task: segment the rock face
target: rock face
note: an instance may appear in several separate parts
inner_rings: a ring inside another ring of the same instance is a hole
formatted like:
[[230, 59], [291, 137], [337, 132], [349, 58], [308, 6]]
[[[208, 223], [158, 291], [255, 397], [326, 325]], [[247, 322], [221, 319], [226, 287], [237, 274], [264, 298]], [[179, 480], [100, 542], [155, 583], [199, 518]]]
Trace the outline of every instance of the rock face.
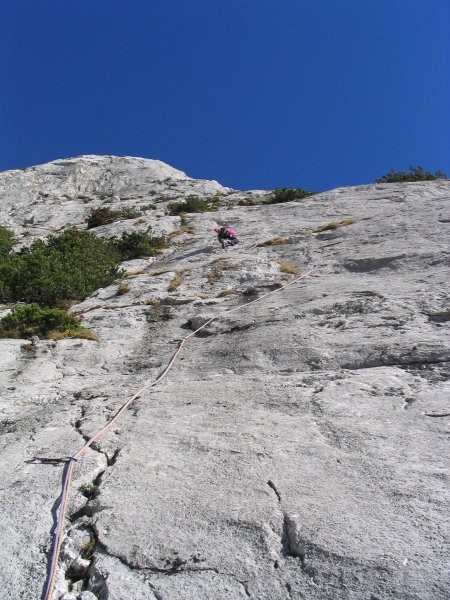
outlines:
[[[449, 412], [448, 242], [450, 181], [380, 184], [338, 189], [286, 204], [264, 204], [268, 192], [237, 192], [213, 182], [194, 180], [160, 162], [141, 159], [87, 156], [0, 174], [2, 223], [15, 230], [22, 244], [58, 231], [68, 224], [84, 227], [87, 214], [98, 206], [138, 208], [144, 216], [93, 229], [101, 236], [149, 227], [172, 236], [172, 246], [157, 258], [128, 261], [127, 293], [118, 295], [118, 284], [101, 290], [72, 309], [101, 340], [39, 340], [30, 347], [21, 340], [0, 340], [1, 386], [1, 599], [41, 598], [45, 586], [63, 467], [27, 463], [34, 455], [71, 456], [146, 382], [153, 381], [169, 362], [180, 340], [213, 316], [222, 315], [189, 340], [166, 380], [137, 399], [110, 431], [82, 456], [75, 468], [55, 598], [75, 599], [141, 600], [448, 599], [446, 507], [448, 500], [445, 439]], [[191, 194], [217, 197], [218, 210], [187, 215], [180, 229], [180, 217], [166, 216], [167, 202]], [[235, 228], [241, 244], [223, 252], [212, 229], [227, 223]], [[293, 266], [302, 274], [314, 265], [315, 269], [307, 278], [280, 290], [295, 278]], [[332, 221], [337, 227], [316, 232]]]

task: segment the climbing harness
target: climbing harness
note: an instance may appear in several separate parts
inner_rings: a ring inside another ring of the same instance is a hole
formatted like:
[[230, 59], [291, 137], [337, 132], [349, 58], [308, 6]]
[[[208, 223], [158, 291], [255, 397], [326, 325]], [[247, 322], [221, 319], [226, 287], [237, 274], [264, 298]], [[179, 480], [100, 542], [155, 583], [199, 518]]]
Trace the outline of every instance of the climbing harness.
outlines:
[[187, 341], [206, 327], [212, 322], [261, 300], [269, 295], [283, 290], [293, 285], [313, 273], [318, 267], [314, 266], [305, 273], [295, 278], [291, 282], [270, 291], [244, 304], [228, 309], [217, 315], [212, 317], [180, 341], [177, 349], [167, 365], [154, 381], [148, 381], [120, 407], [107, 423], [89, 439], [85, 443], [73, 456], [65, 456], [58, 458], [35, 457], [29, 462], [52, 464], [57, 464], [61, 463], [65, 465], [63, 477], [62, 491], [60, 496], [59, 509], [55, 531], [53, 548], [45, 592], [42, 600], [50, 600], [53, 592], [61, 547], [65, 520], [74, 464], [80, 457], [98, 438], [104, 434], [131, 404], [150, 388], [159, 384], [167, 375]]

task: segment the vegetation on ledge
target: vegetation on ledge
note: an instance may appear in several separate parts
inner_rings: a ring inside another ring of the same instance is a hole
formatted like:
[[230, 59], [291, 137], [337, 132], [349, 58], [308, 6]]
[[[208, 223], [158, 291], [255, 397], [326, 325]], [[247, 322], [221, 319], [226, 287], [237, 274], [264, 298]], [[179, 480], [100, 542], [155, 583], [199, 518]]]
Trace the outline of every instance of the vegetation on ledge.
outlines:
[[445, 173], [437, 170], [434, 174], [428, 171], [426, 171], [420, 166], [415, 167], [411, 165], [409, 172], [396, 171], [392, 169], [385, 175], [375, 181], [378, 183], [408, 182], [422, 181], [426, 181], [440, 179], [448, 179]]

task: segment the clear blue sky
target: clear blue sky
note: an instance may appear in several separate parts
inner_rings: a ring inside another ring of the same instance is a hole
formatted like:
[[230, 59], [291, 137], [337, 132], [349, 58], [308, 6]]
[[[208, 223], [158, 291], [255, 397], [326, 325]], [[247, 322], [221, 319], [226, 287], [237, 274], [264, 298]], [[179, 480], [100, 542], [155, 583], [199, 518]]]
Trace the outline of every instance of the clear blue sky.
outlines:
[[0, 4], [0, 44], [2, 75], [0, 91], [0, 170], [23, 167], [82, 154], [111, 154], [157, 158], [198, 178], [217, 179], [220, 183], [239, 189], [271, 189], [285, 185], [319, 191], [339, 186], [372, 182], [392, 168], [408, 171], [410, 164], [450, 174], [450, 0], [2, 0]]

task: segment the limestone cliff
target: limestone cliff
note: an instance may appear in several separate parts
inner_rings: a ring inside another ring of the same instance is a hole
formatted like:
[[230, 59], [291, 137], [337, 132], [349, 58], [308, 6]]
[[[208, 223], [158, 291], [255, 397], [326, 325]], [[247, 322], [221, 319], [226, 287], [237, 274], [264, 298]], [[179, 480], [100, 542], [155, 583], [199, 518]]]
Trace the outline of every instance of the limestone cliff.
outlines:
[[[55, 597], [67, 600], [152, 600], [443, 599], [450, 594], [444, 566], [449, 557], [445, 513], [448, 496], [445, 438], [449, 412], [448, 241], [450, 184], [448, 180], [340, 188], [295, 202], [268, 205], [269, 191], [239, 192], [210, 181], [195, 180], [159, 161], [132, 158], [86, 156], [0, 174], [1, 223], [17, 233], [18, 247], [72, 225], [83, 227], [93, 207], [134, 207], [143, 214], [92, 230], [103, 237], [148, 228], [171, 237], [171, 247], [157, 257], [126, 262], [126, 294], [114, 284], [71, 308], [101, 341], [79, 339], [37, 340], [31, 351], [22, 340], [0, 339], [1, 427], [0, 479], [1, 495], [0, 599], [42, 598], [48, 567], [63, 467], [27, 463], [33, 455], [73, 455], [143, 383], [154, 380], [171, 358], [179, 341], [211, 316], [224, 315], [189, 340], [168, 378], [136, 400], [111, 430], [76, 463]], [[216, 211], [168, 217], [167, 203], [191, 195], [215, 197]], [[230, 224], [241, 242], [224, 252], [217, 242], [213, 227]], [[293, 286], [279, 288], [314, 265], [315, 271]], [[243, 305], [273, 290], [258, 302]]]

